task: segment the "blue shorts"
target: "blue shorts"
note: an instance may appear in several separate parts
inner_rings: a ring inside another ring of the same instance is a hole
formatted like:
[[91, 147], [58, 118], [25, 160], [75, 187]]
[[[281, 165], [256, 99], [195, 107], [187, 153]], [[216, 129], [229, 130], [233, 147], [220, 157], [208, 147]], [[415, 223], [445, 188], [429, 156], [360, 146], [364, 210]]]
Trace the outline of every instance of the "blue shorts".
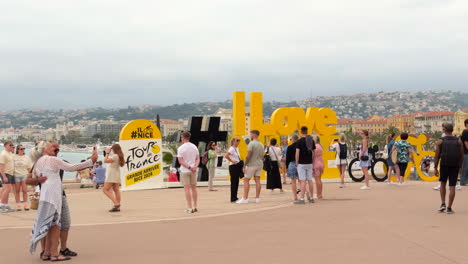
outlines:
[[387, 161], [387, 165], [390, 166], [395, 166], [395, 165], [390, 157], [389, 159], [388, 157]]
[[287, 176], [292, 179], [296, 179], [298, 178], [298, 174], [296, 164], [294, 162], [290, 162], [288, 166], [287, 172]]
[[15, 177], [15, 183], [20, 183], [26, 180], [26, 177]]

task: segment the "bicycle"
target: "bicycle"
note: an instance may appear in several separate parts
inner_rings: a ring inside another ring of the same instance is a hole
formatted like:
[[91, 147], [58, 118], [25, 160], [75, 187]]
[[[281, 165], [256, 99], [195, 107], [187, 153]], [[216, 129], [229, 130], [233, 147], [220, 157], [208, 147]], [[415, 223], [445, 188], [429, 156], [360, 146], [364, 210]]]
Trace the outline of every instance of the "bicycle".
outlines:
[[[381, 156], [377, 157], [379, 149], [377, 145], [369, 149], [369, 155], [371, 159], [371, 164], [369, 167], [372, 176], [376, 181], [381, 182], [385, 181], [388, 177], [387, 173], [388, 171], [388, 167], [387, 160], [383, 159]], [[356, 182], [362, 182], [365, 178], [364, 174], [363, 174], [360, 166], [359, 165], [360, 160], [359, 159], [359, 155], [360, 154], [356, 153], [356, 157], [350, 163], [348, 167], [348, 173], [351, 179]], [[361, 172], [361, 174], [358, 173]]]

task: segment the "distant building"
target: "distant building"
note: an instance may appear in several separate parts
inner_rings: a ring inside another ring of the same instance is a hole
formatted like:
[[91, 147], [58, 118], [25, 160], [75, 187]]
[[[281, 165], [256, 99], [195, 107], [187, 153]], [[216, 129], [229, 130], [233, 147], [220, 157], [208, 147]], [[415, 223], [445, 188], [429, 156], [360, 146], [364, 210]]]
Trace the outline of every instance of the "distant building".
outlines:
[[160, 122], [161, 126], [160, 131], [161, 129], [161, 135], [164, 137], [166, 137], [172, 134], [177, 133], [184, 130], [184, 123], [179, 121], [167, 119], [161, 119]]
[[232, 134], [232, 128], [233, 130], [232, 123], [233, 123], [232, 118], [232, 109], [219, 108], [215, 113], [214, 116], [218, 116], [221, 118], [220, 125], [220, 131], [228, 131], [228, 134]]
[[468, 109], [466, 110], [460, 110], [454, 113], [454, 134], [459, 135], [461, 135], [463, 131], [465, 128], [464, 122], [467, 118], [468, 120]]
[[388, 128], [387, 121], [387, 120], [382, 118], [379, 116], [373, 116], [367, 120], [363, 121], [355, 121], [352, 126], [354, 132], [356, 132], [360, 130], [366, 130], [370, 132], [371, 133], [380, 133], [384, 132], [384, 130]]
[[350, 118], [343, 118], [339, 119], [337, 124], [336, 127], [337, 134], [340, 134], [350, 130], [353, 126], [354, 120]]
[[417, 113], [415, 116], [414, 126], [415, 128], [414, 132], [417, 134], [434, 132], [435, 131], [440, 131], [443, 123], [454, 123], [454, 113], [449, 111], [431, 111], [433, 112], [421, 113]]
[[0, 139], [3, 140], [11, 140], [15, 141], [19, 137], [19, 133], [13, 128], [8, 128], [6, 129], [0, 130]]
[[415, 129], [414, 125], [416, 113], [412, 113], [410, 114], [404, 114], [396, 115], [392, 116], [387, 119], [387, 125], [388, 127], [392, 126], [396, 128], [401, 132], [405, 132], [410, 134], [414, 134], [415, 133]]
[[106, 121], [96, 121], [89, 123], [85, 128], [83, 134], [84, 137], [86, 137], [90, 138], [97, 134], [107, 135], [113, 133], [120, 134], [121, 129], [122, 129], [126, 122]]

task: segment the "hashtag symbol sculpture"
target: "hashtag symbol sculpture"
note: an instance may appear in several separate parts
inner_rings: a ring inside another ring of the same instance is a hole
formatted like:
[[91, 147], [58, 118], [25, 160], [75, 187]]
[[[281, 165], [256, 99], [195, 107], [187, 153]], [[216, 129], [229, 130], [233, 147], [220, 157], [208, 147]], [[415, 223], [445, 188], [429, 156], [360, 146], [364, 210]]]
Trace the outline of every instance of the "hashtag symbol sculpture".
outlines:
[[131, 138], [133, 139], [137, 137], [137, 132], [135, 131], [134, 130], [131, 134]]
[[219, 131], [220, 122], [221, 118], [219, 117], [210, 117], [209, 120], [208, 130], [203, 132], [201, 128], [202, 126], [203, 117], [196, 116], [192, 117], [190, 127], [191, 139], [190, 141], [197, 146], [198, 146], [200, 142], [208, 143], [211, 141], [218, 142], [222, 142], [227, 140], [227, 136], [228, 132], [226, 131]]

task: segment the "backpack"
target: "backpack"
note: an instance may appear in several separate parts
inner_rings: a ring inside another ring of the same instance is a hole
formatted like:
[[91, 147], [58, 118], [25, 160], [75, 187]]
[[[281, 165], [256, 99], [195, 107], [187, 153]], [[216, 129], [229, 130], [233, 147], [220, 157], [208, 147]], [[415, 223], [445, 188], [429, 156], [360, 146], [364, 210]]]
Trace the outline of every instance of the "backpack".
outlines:
[[267, 149], [264, 155], [263, 162], [263, 169], [268, 172], [270, 172], [272, 169], [272, 162], [271, 158], [269, 154], [269, 147], [267, 147]]
[[205, 165], [207, 164], [209, 160], [208, 151], [207, 151], [203, 153], [201, 161], [202, 164]]
[[339, 155], [339, 159], [344, 160], [342, 159], [347, 159], [347, 144], [345, 143], [343, 144], [339, 143], [340, 149]]
[[460, 163], [461, 157], [460, 149], [461, 147], [460, 143], [457, 137], [451, 136], [446, 136], [442, 139], [443, 141], [441, 147], [441, 155], [440, 153], [441, 161], [441, 165], [443, 166], [454, 167], [458, 167]]
[[313, 139], [312, 136], [308, 135], [305, 137], [307, 150], [311, 152], [314, 150], [315, 144]]

